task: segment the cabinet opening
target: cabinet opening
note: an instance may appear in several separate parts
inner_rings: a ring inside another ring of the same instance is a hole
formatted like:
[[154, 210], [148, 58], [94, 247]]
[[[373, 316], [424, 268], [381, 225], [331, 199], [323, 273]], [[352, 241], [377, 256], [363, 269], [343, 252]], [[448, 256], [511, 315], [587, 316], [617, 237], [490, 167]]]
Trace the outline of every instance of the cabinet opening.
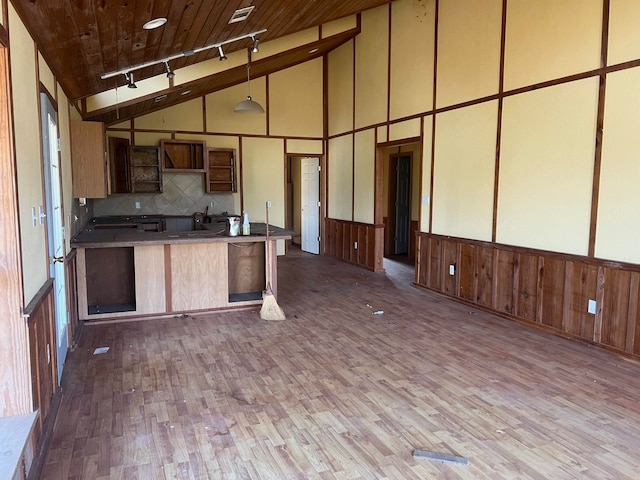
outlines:
[[229, 302], [237, 302], [258, 300], [262, 298], [262, 292], [265, 287], [265, 246], [264, 242], [248, 242], [246, 243], [229, 243], [228, 248]]
[[91, 248], [85, 250], [86, 266], [87, 302], [89, 315], [136, 311], [135, 287], [134, 247], [118, 247], [116, 248]]

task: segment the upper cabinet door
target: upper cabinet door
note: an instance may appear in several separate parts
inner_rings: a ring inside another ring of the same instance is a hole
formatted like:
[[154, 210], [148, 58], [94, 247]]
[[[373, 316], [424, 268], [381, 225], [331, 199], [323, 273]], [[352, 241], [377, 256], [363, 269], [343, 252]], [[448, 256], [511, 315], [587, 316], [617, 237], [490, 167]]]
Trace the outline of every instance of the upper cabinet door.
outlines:
[[73, 198], [106, 198], [108, 193], [104, 125], [99, 122], [70, 121], [70, 128], [73, 186]]

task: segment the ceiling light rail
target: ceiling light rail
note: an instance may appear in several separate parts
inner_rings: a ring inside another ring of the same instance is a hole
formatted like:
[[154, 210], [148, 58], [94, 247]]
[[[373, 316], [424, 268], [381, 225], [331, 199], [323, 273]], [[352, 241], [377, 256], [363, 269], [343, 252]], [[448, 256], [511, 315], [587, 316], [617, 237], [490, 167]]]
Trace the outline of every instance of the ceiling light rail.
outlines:
[[103, 80], [115, 77], [120, 75], [124, 75], [128, 79], [131, 72], [160, 64], [164, 63], [168, 68], [168, 62], [179, 58], [191, 56], [210, 49], [219, 49], [220, 52], [222, 46], [241, 40], [249, 38], [253, 41], [252, 47], [257, 48], [256, 36], [266, 32], [268, 29], [262, 29], [257, 31], [256, 31], [226, 40], [194, 49], [181, 52], [162, 59], [152, 61], [136, 65], [123, 69], [103, 74], [100, 78]]

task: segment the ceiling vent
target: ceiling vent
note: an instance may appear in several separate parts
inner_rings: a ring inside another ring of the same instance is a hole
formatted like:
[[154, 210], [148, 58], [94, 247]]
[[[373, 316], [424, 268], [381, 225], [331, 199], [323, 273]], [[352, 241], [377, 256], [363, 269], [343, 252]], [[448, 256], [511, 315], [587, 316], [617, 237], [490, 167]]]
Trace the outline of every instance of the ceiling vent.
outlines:
[[252, 6], [236, 10], [232, 15], [232, 16], [228, 23], [230, 24], [240, 22], [246, 20], [251, 13], [255, 7], [255, 5]]

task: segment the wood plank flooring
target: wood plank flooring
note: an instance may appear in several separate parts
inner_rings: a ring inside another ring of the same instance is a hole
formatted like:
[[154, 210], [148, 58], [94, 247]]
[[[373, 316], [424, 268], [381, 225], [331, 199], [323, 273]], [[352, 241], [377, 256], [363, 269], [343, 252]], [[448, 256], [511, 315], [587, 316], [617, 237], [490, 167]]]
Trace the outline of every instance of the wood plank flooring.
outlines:
[[[387, 274], [368, 272], [330, 258], [295, 252], [279, 259], [279, 303], [289, 317], [283, 322], [262, 322], [257, 311], [230, 312], [204, 316], [87, 326], [79, 347], [69, 354], [63, 378], [63, 400], [43, 474], [44, 479], [493, 479], [639, 479], [640, 472], [640, 365], [590, 346], [555, 337], [412, 287], [413, 268], [396, 263], [386, 263]], [[469, 466], [438, 463], [412, 457], [413, 448], [469, 458]], [[110, 346], [107, 354], [93, 355], [95, 347]]]

